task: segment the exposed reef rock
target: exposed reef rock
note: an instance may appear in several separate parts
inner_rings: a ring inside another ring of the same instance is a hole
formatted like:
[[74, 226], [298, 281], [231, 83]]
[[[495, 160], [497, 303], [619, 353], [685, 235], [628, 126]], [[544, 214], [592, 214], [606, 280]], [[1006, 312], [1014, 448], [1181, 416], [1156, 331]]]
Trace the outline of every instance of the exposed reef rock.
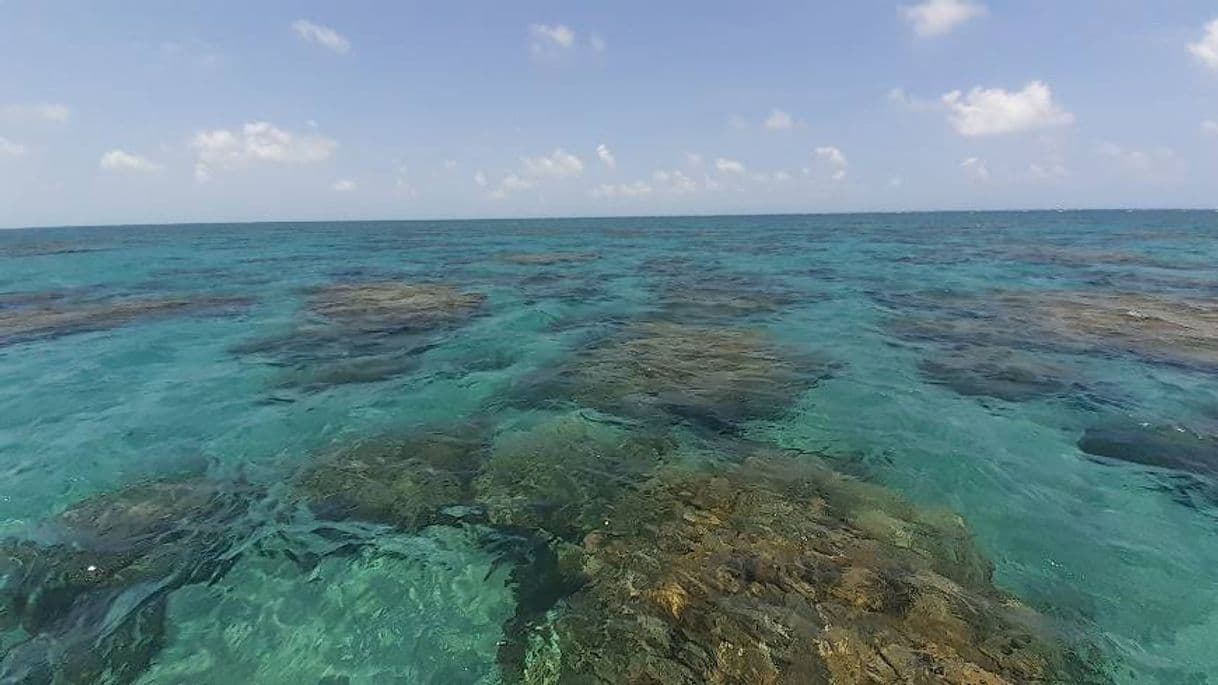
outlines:
[[581, 550], [584, 585], [549, 612], [547, 621], [530, 632], [523, 667], [513, 672], [512, 649], [504, 649], [506, 678], [523, 683], [953, 683], [1104, 682], [1098, 674], [1058, 643], [1038, 615], [990, 587], [988, 566], [974, 550], [958, 518], [925, 514], [877, 490], [854, 483], [802, 460], [766, 454], [712, 470], [667, 468], [637, 489], [623, 491], [613, 519], [586, 534]]
[[0, 307], [0, 345], [72, 334], [110, 329], [149, 319], [188, 314], [220, 314], [243, 310], [252, 303], [246, 298], [215, 296], [142, 298], [79, 300], [66, 297], [50, 297], [40, 300], [32, 300], [10, 307]]
[[46, 522], [37, 532], [48, 541], [0, 541], [0, 607], [4, 608], [3, 628], [20, 628], [30, 638], [11, 649], [0, 664], [0, 682], [58, 683], [129, 682], [145, 668], [160, 643], [166, 593], [187, 583], [205, 582], [226, 570], [232, 560], [225, 553], [240, 528], [236, 523], [248, 508], [253, 492], [244, 486], [232, 487], [200, 479], [146, 483], [87, 499]]
[[769, 418], [781, 414], [833, 367], [825, 359], [796, 353], [772, 341], [762, 332], [747, 329], [702, 327], [665, 323], [636, 324], [580, 353], [565, 367], [529, 389], [538, 397], [568, 400], [614, 414], [653, 421], [659, 416], [679, 417], [713, 429], [728, 431], [744, 420]]
[[344, 384], [376, 382], [411, 372], [418, 368], [420, 354], [431, 348], [435, 335], [456, 326], [481, 310], [486, 298], [484, 294], [463, 292], [447, 285], [392, 282], [327, 285], [312, 292], [298, 321], [288, 332], [249, 341], [233, 348], [233, 352], [244, 355], [263, 355], [283, 370], [277, 383], [281, 387], [321, 390]]

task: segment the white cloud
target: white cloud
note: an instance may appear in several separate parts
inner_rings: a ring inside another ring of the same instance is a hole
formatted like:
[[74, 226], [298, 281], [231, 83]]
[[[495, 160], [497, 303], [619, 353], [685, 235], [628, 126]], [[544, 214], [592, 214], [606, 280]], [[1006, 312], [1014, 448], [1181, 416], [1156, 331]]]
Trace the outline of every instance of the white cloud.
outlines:
[[1183, 168], [1184, 162], [1171, 147], [1158, 146], [1145, 150], [1127, 148], [1111, 142], [1102, 142], [1096, 147], [1100, 155], [1114, 162], [1128, 172], [1150, 178], [1156, 178]]
[[635, 197], [650, 195], [653, 191], [653, 187], [642, 180], [627, 184], [604, 184], [592, 190], [591, 195], [596, 198]]
[[616, 160], [613, 154], [605, 144], [599, 144], [596, 149], [596, 153], [598, 157], [608, 168], [612, 169], [616, 168]]
[[832, 146], [822, 146], [815, 149], [816, 157], [825, 165], [829, 167], [832, 180], [837, 181], [841, 181], [845, 179], [849, 163], [846, 157], [839, 148]]
[[485, 187], [488, 183], [487, 175], [481, 170], [476, 170], [473, 176], [473, 179], [476, 184], [481, 187]]
[[1067, 177], [1069, 173], [1065, 166], [1059, 163], [1046, 164], [1045, 165], [1034, 163], [1029, 166], [1029, 172], [1033, 179], [1040, 180], [1050, 180]]
[[686, 160], [687, 164], [694, 167], [698, 167], [702, 165], [704, 159], [702, 155], [698, 153], [686, 153]]
[[1188, 48], [1191, 53], [1200, 63], [1213, 70], [1218, 70], [1218, 18], [1209, 22], [1205, 28], [1205, 34], [1198, 42], [1189, 44]]
[[973, 179], [980, 181], [988, 181], [990, 178], [990, 173], [983, 161], [975, 157], [970, 157], [961, 162], [960, 167], [966, 171]]
[[554, 178], [559, 179], [578, 176], [582, 174], [584, 167], [583, 161], [559, 147], [547, 156], [521, 158], [522, 165], [527, 175], [536, 178]]
[[697, 183], [680, 170], [658, 170], [653, 173], [653, 181], [657, 187], [666, 192], [670, 192], [676, 194], [687, 194], [697, 191]]
[[302, 136], [279, 128], [267, 122], [252, 122], [244, 125], [239, 132], [225, 129], [197, 132], [188, 145], [196, 154], [195, 174], [198, 180], [207, 180], [216, 168], [236, 168], [259, 162], [269, 162], [286, 164], [313, 163], [327, 160], [339, 145], [336, 141], [319, 136], [309, 135]]
[[900, 188], [904, 186], [904, 181], [903, 177], [899, 176], [894, 176], [889, 179], [888, 184], [889, 188]]
[[576, 40], [576, 33], [567, 26], [560, 24], [552, 25], [534, 24], [529, 26], [530, 44], [530, 49], [533, 55], [538, 57], [555, 56], [574, 47]]
[[0, 135], [0, 157], [14, 157], [23, 156], [26, 151], [25, 146], [10, 140]]
[[451, 171], [456, 170], [459, 164], [457, 160], [448, 159], [443, 161], [443, 168], [447, 171]]
[[593, 34], [589, 39], [589, 43], [593, 51], [600, 53], [605, 52], [607, 48], [607, 42], [605, 38], [597, 34]]
[[161, 171], [163, 166], [144, 157], [118, 149], [114, 149], [103, 154], [99, 162], [100, 168], [107, 171], [122, 172], [140, 172], [145, 173]]
[[1202, 133], [1209, 135], [1218, 135], [1218, 121], [1212, 120], [1206, 120], [1202, 122], [1201, 127]]
[[35, 104], [13, 104], [0, 106], [0, 117], [9, 120], [38, 120], [57, 123], [66, 122], [70, 117], [70, 111], [68, 107], [60, 104], [42, 103]]
[[331, 189], [337, 192], [351, 192], [357, 189], [357, 185], [356, 182], [350, 179], [339, 179], [332, 184]]
[[490, 193], [489, 197], [493, 199], [504, 199], [510, 194], [531, 189], [535, 186], [534, 182], [515, 174], [509, 174], [500, 182], [499, 187]]
[[330, 27], [314, 23], [300, 18], [291, 25], [294, 32], [303, 40], [320, 45], [338, 54], [346, 54], [350, 49], [350, 43], [348, 39]]
[[970, 137], [1004, 134], [1072, 124], [1075, 116], [1053, 102], [1051, 89], [1041, 81], [1032, 81], [1021, 91], [1009, 92], [1000, 88], [973, 88], [966, 96], [958, 90], [943, 95], [942, 101], [948, 109], [950, 122], [959, 134]]
[[794, 126], [794, 120], [790, 114], [780, 109], [775, 108], [763, 123], [764, 127], [768, 130], [774, 131], [789, 130]]
[[987, 11], [986, 6], [964, 0], [928, 0], [917, 5], [900, 8], [902, 13], [911, 24], [917, 35], [926, 38], [944, 35], [970, 20], [985, 15]]
[[741, 162], [723, 158], [717, 158], [715, 161], [715, 167], [720, 173], [741, 174], [746, 173], [746, 168]]

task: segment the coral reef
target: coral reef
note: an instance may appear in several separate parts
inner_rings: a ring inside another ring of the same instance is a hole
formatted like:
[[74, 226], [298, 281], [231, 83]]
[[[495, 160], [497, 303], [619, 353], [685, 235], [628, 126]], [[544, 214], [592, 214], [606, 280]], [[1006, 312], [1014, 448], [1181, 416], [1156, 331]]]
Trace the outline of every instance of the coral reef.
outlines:
[[745, 420], [767, 418], [780, 414], [833, 367], [823, 358], [798, 354], [772, 341], [763, 333], [749, 329], [701, 327], [667, 323], [636, 324], [576, 355], [569, 364], [531, 390], [540, 397], [568, 399], [613, 414], [649, 420], [672, 415], [716, 430], [729, 431]]
[[990, 347], [966, 346], [926, 359], [919, 363], [919, 369], [930, 382], [945, 386], [964, 396], [988, 397], [1015, 402], [1024, 401], [1062, 394], [1080, 386], [1068, 369], [1011, 349]]
[[654, 472], [675, 449], [675, 444], [664, 436], [591, 422], [578, 415], [570, 415], [548, 421], [527, 431], [509, 433], [499, 437], [474, 484], [478, 504], [485, 507], [490, 524], [508, 529], [534, 531], [578, 541], [586, 531], [603, 525], [614, 517], [613, 508], [621, 492], [635, 486]]
[[472, 499], [471, 482], [480, 465], [483, 447], [478, 440], [436, 432], [399, 439], [382, 439], [361, 444], [338, 452], [310, 466], [295, 482], [295, 490], [306, 499], [317, 514], [327, 518], [353, 518], [387, 524], [405, 530], [415, 530], [440, 521], [444, 507], [466, 504]]
[[235, 354], [264, 356], [283, 370], [276, 382], [279, 387], [319, 390], [346, 384], [376, 382], [412, 372], [418, 368], [420, 354], [431, 348], [436, 334], [453, 327], [480, 311], [486, 299], [481, 293], [467, 293], [446, 285], [380, 281], [367, 283], [328, 285], [312, 292], [298, 320], [287, 332], [248, 341], [232, 348]]
[[143, 320], [175, 315], [219, 313], [244, 310], [252, 302], [245, 298], [218, 296], [142, 298], [76, 300], [60, 297], [26, 301], [27, 306], [0, 307], [0, 345], [12, 343], [115, 328]]
[[804, 460], [765, 454], [714, 469], [666, 468], [637, 489], [623, 491], [613, 519], [586, 534], [579, 555], [584, 583], [527, 633], [528, 649], [518, 670], [510, 646], [503, 651], [506, 678], [526, 683], [949, 683], [1104, 682], [1093, 667], [1059, 645], [1037, 615], [989, 586], [988, 566], [974, 550], [958, 518], [927, 515], [879, 491], [841, 478]]
[[512, 264], [530, 266], [547, 266], [561, 264], [582, 263], [596, 260], [600, 257], [594, 253], [572, 252], [541, 252], [539, 253], [510, 253], [499, 256], [501, 261]]
[[184, 584], [207, 581], [226, 570], [231, 561], [224, 553], [240, 532], [239, 522], [255, 493], [246, 486], [223, 485], [202, 479], [143, 483], [82, 501], [44, 523], [38, 531], [40, 541], [11, 540], [0, 542], [0, 602], [9, 628], [18, 627], [30, 638], [11, 649], [0, 664], [0, 682], [128, 682], [144, 668], [158, 646], [166, 593]]
[[1171, 469], [1201, 475], [1218, 475], [1218, 437], [1197, 433], [1181, 426], [1148, 425], [1131, 423], [1090, 426], [1079, 440], [1078, 445], [1083, 452], [1097, 457], [1153, 467]]
[[1040, 328], [1067, 340], [1089, 345], [1116, 347], [1154, 360], [1218, 368], [1218, 302], [1185, 300], [1161, 295], [1073, 292], [1057, 292], [1039, 296], [1012, 296], [1005, 299], [1007, 305], [1027, 309], [1031, 318]]
[[454, 323], [470, 315], [484, 303], [486, 296], [476, 293], [465, 293], [449, 286], [438, 284], [418, 284], [395, 282], [376, 282], [369, 283], [329, 285], [318, 289], [310, 296], [307, 306], [308, 313], [325, 321], [349, 329], [372, 331], [427, 330]]

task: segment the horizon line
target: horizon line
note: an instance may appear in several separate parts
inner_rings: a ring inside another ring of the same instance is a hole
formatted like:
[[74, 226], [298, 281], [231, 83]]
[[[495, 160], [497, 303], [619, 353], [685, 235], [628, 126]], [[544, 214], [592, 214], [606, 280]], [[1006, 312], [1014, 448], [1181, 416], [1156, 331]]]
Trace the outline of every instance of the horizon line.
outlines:
[[886, 210], [763, 212], [691, 213], [598, 215], [549, 215], [486, 217], [463, 217], [447, 216], [408, 218], [275, 219], [231, 220], [178, 220], [167, 222], [102, 223], [98, 224], [53, 224], [0, 227], [0, 232], [14, 231], [69, 229], [143, 228], [195, 226], [299, 224], [352, 223], [492, 222], [585, 220], [589, 221], [697, 218], [750, 218], [882, 215], [971, 214], [1118, 212], [1134, 213], [1149, 212], [1218, 212], [1218, 207], [1101, 207], [1043, 208]]

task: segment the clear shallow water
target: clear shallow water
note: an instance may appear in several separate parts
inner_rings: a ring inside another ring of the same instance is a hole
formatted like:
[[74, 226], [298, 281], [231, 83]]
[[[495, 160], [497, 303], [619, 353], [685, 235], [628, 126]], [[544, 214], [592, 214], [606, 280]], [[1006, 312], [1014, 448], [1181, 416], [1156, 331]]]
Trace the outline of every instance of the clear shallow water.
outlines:
[[[758, 329], [794, 349], [829, 360], [831, 371], [776, 416], [743, 419], [730, 429], [749, 438], [827, 456], [842, 471], [893, 489], [917, 503], [950, 508], [963, 516], [983, 553], [995, 562], [995, 583], [1099, 647], [1120, 682], [1188, 683], [1218, 678], [1218, 454], [1209, 452], [1212, 468], [1140, 463], [1085, 453], [1079, 440], [1095, 427], [1148, 425], [1218, 435], [1218, 375], [1197, 354], [1166, 355], [1119, 338], [1047, 337], [986, 309], [1001, 297], [1133, 292], [1175, 302], [1218, 298], [1218, 214], [1182, 212], [1082, 212], [188, 226], [33, 230], [0, 233], [0, 313], [30, 310], [29, 299], [52, 294], [52, 308], [92, 306], [133, 298], [213, 298], [208, 307], [81, 321], [0, 338], [0, 535], [40, 541], [47, 520], [77, 502], [136, 483], [197, 473], [266, 487], [266, 499], [229, 531], [233, 565], [209, 584], [188, 583], [168, 593], [163, 644], [139, 682], [344, 682], [497, 682], [496, 650], [514, 603], [505, 568], [473, 533], [440, 525], [412, 534], [352, 522], [340, 535], [292, 504], [286, 483], [311, 459], [360, 440], [453, 421], [510, 425], [579, 406], [578, 400], [540, 406], [519, 402], [520, 390], [620, 326], [643, 318]], [[475, 317], [419, 335], [287, 345], [259, 344], [300, 334], [301, 309], [318, 285], [386, 281], [441, 283], [486, 297]], [[977, 368], [977, 352], [1017, 353], [1041, 375], [944, 373], [941, 368]], [[596, 256], [553, 263], [503, 258], [543, 252]], [[0, 648], [24, 638], [9, 630]], [[688, 416], [690, 433], [709, 428]]]

